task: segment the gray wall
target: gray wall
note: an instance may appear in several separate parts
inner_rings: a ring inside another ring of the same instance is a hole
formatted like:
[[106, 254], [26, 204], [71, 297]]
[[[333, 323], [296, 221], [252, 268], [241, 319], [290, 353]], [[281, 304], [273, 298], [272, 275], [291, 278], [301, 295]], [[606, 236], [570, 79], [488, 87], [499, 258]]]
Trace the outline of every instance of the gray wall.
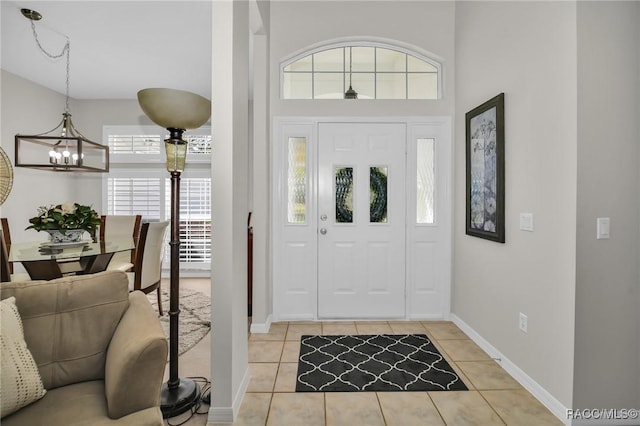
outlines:
[[[455, 2], [375, 1], [371, 2], [355, 1], [344, 2], [322, 1], [276, 1], [271, 4], [270, 44], [271, 66], [271, 112], [273, 116], [301, 115], [314, 116], [419, 115], [449, 115], [453, 113], [454, 95], [454, 34], [453, 30]], [[346, 39], [374, 39], [399, 42], [422, 49], [443, 64], [443, 99], [434, 101], [416, 100], [405, 101], [361, 100], [346, 102], [339, 100], [280, 100], [279, 64], [284, 60], [317, 44]]]
[[[144, 114], [136, 100], [77, 100], [74, 115], [74, 123], [78, 126], [85, 136], [92, 140], [107, 144], [107, 140], [103, 140], [103, 126], [110, 125], [155, 125]], [[84, 173], [76, 182], [80, 191], [88, 197], [92, 197], [94, 205], [101, 211], [106, 211], [107, 205], [103, 206], [102, 187], [103, 174], [94, 174]]]
[[[640, 131], [639, 60], [640, 2], [577, 2], [578, 60], [578, 149], [576, 297], [574, 408], [590, 408], [597, 407], [620, 408], [640, 407], [640, 360], [638, 332], [640, 324], [638, 259], [639, 176], [638, 170]], [[596, 217], [611, 217], [611, 239], [596, 240]]]
[[[46, 239], [46, 234], [31, 230], [25, 231], [29, 218], [35, 216], [38, 207], [70, 201], [93, 205], [95, 200], [91, 193], [80, 191], [74, 177], [78, 173], [56, 173], [34, 169], [14, 167], [14, 178], [12, 191], [1, 208], [1, 215], [8, 218], [12, 236], [12, 241], [17, 242]], [[40, 134], [53, 129], [62, 119], [65, 103], [65, 96], [2, 70], [1, 75], [1, 145], [14, 165], [14, 134]], [[73, 101], [70, 105], [71, 112], [74, 113], [76, 105]], [[73, 116], [74, 122], [82, 129]]]
[[[34, 216], [38, 206], [54, 204], [70, 201], [91, 205], [99, 212], [103, 212], [101, 188], [103, 173], [60, 173], [24, 168], [14, 168], [14, 185], [11, 194], [1, 208], [2, 216], [8, 218], [11, 225], [12, 239], [18, 242], [44, 238], [47, 236], [36, 234], [34, 230], [24, 231], [28, 218]], [[15, 133], [30, 134], [43, 133], [50, 130], [61, 121], [65, 103], [65, 96], [23, 78], [2, 70], [1, 118], [2, 128], [1, 146], [14, 164], [14, 137]], [[138, 124], [149, 125], [153, 124], [144, 115], [136, 100], [80, 100], [70, 99], [70, 110], [75, 127], [87, 138], [104, 144], [103, 137], [103, 125], [131, 125]]]
[[[567, 408], [572, 403], [574, 322], [577, 137], [576, 130], [576, 12], [574, 2], [456, 2], [455, 199], [453, 312]], [[465, 113], [501, 92], [505, 92], [506, 206], [506, 244], [500, 244], [465, 235]], [[519, 231], [520, 212], [534, 213], [535, 232]], [[519, 331], [518, 318], [520, 311], [528, 316], [528, 334]]]

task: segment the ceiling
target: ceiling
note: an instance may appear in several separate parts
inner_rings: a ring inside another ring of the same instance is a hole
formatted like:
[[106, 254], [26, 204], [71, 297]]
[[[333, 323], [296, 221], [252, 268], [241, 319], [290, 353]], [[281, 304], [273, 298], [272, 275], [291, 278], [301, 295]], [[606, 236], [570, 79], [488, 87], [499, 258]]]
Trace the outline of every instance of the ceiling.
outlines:
[[44, 17], [34, 24], [42, 47], [52, 55], [60, 55], [68, 36], [70, 43], [70, 97], [74, 99], [136, 99], [137, 90], [149, 87], [166, 87], [194, 92], [211, 99], [212, 4], [210, 0], [188, 1], [118, 1], [15, 1], [1, 0], [1, 45], [0, 65], [2, 69], [64, 94], [66, 78], [66, 58], [50, 59], [38, 48], [28, 19], [23, 16], [19, 9], [26, 8], [38, 11]]

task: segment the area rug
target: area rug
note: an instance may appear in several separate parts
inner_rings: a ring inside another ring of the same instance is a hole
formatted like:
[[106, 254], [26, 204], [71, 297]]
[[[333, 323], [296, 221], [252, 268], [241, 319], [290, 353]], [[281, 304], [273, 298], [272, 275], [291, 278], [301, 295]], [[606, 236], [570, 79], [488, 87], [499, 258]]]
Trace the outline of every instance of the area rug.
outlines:
[[[200, 292], [188, 289], [180, 289], [180, 305], [179, 325], [178, 329], [179, 333], [178, 351], [179, 355], [183, 354], [194, 346], [210, 331], [211, 325], [211, 299], [206, 295]], [[160, 317], [160, 321], [166, 336], [169, 340], [169, 290], [162, 288], [161, 295], [164, 315]], [[157, 312], [157, 294], [155, 291], [147, 295], [154, 308]]]
[[308, 335], [302, 336], [297, 376], [296, 392], [336, 392], [359, 391], [425, 391], [468, 390], [460, 378], [446, 361], [426, 335], [422, 334], [385, 335], [350, 335], [332, 336]]

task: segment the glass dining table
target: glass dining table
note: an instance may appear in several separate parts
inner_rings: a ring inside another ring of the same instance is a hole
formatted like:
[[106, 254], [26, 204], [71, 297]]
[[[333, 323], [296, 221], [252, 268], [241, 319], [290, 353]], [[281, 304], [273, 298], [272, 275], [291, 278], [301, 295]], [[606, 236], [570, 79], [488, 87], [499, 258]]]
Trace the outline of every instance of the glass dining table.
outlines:
[[8, 261], [13, 262], [20, 262], [32, 280], [48, 280], [62, 277], [65, 273], [65, 266], [72, 262], [77, 265], [71, 272], [77, 274], [90, 274], [105, 271], [114, 253], [135, 249], [133, 238], [120, 238], [96, 242], [88, 241], [73, 243], [53, 243], [45, 241], [18, 243], [11, 244]]

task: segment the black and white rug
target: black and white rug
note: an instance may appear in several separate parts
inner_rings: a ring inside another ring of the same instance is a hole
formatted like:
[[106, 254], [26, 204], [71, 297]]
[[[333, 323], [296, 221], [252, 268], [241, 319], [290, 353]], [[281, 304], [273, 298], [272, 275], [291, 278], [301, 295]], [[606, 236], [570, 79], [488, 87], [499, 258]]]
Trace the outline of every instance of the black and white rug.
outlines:
[[468, 390], [460, 378], [446, 361], [426, 335], [422, 334], [399, 335], [352, 335], [332, 336], [308, 335], [302, 336], [297, 376], [296, 392], [394, 391], [413, 391]]

